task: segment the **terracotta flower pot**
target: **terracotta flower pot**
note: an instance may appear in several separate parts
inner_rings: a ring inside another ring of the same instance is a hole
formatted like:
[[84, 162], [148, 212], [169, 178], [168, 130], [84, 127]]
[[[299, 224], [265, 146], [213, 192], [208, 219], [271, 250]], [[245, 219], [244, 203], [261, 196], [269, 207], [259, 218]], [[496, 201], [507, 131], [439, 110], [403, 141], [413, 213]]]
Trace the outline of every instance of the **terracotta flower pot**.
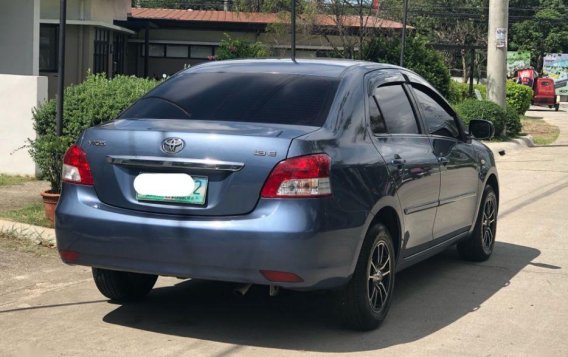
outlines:
[[49, 191], [46, 191], [41, 193], [41, 195], [43, 199], [44, 205], [44, 209], [46, 217], [52, 224], [53, 225], [54, 224], [55, 214], [55, 209], [59, 199], [60, 195], [60, 193], [53, 193]]

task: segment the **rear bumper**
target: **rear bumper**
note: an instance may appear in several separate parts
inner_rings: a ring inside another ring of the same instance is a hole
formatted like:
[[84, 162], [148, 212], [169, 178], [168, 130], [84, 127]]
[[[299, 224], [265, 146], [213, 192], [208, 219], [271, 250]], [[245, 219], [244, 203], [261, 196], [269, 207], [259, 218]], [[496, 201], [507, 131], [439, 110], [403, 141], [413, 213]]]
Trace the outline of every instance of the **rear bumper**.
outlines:
[[532, 101], [533, 104], [538, 105], [554, 105], [557, 103], [556, 96], [535, 96]]
[[[123, 209], [105, 205], [99, 201], [92, 187], [66, 184], [56, 211], [56, 233], [58, 249], [77, 252], [79, 258], [69, 263], [116, 270], [171, 276], [260, 284], [272, 284], [284, 287], [302, 289], [332, 288], [346, 283], [354, 270], [365, 214], [354, 214], [340, 219], [329, 211], [330, 201], [317, 199], [307, 200], [261, 200], [254, 211], [248, 215], [228, 217], [188, 217], [148, 213]], [[270, 283], [259, 271], [268, 270], [294, 273], [302, 278], [303, 282], [291, 283]]]

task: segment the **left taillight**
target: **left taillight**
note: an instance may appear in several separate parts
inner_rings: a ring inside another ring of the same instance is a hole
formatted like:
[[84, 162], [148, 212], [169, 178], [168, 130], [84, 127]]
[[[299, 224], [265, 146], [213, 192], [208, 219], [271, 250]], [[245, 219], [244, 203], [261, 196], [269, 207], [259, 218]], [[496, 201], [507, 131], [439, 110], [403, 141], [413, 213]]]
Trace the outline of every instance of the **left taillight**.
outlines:
[[325, 154], [310, 155], [290, 158], [278, 163], [269, 176], [262, 189], [261, 194], [261, 198], [304, 198], [330, 196], [331, 192], [330, 180], [331, 160], [329, 156]]
[[90, 166], [88, 162], [86, 153], [77, 145], [72, 145], [67, 151], [64, 156], [62, 174], [62, 180], [65, 182], [84, 185], [94, 185], [94, 182]]

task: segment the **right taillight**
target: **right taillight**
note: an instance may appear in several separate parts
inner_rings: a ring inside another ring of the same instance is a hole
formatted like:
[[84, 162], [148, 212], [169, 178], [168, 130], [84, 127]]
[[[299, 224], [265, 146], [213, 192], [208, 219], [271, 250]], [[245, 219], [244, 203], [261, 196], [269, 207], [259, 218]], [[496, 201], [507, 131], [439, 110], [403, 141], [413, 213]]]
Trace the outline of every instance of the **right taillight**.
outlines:
[[89, 163], [88, 164], [86, 153], [77, 145], [72, 145], [66, 152], [63, 160], [62, 179], [65, 182], [86, 185], [94, 185], [94, 182]]
[[269, 176], [262, 189], [261, 194], [261, 198], [303, 198], [327, 196], [331, 195], [330, 177], [331, 161], [330, 157], [325, 154], [316, 154], [286, 159], [278, 163]]

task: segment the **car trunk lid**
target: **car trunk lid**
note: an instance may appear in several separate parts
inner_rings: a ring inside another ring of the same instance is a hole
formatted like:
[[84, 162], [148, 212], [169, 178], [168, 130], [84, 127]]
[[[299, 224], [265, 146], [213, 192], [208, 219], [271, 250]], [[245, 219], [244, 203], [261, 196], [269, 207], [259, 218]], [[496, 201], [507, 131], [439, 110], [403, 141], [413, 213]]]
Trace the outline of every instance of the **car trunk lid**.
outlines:
[[[275, 124], [247, 123], [224, 121], [200, 121], [168, 119], [138, 119], [134, 120], [118, 120], [86, 130], [80, 145], [86, 152], [93, 173], [96, 194], [103, 203], [122, 208], [156, 213], [207, 216], [246, 214], [254, 209], [265, 181], [274, 166], [286, 157], [291, 141], [295, 138], [318, 129], [319, 127]], [[140, 174], [161, 174], [165, 173], [182, 173], [190, 175], [200, 187], [197, 201], [184, 201], [143, 196], [137, 194], [134, 184]], [[167, 138], [182, 139], [186, 146], [177, 153], [164, 152], [162, 145]], [[199, 202], [200, 194], [204, 195], [204, 202]]]

